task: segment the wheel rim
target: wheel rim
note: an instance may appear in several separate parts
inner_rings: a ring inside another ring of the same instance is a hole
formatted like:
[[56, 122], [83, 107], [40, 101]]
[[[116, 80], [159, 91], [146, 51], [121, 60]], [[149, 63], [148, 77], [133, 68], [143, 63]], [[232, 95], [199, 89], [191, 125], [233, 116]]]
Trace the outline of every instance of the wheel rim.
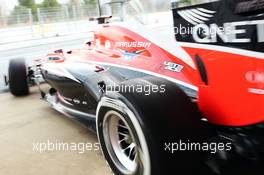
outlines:
[[126, 121], [122, 115], [115, 111], [110, 111], [105, 114], [105, 115], [103, 123], [103, 133], [106, 146], [107, 149], [110, 156], [113, 161], [113, 162], [118, 169], [120, 171], [124, 174], [129, 175], [136, 174], [137, 171], [140, 165], [142, 165], [141, 160], [144, 160], [144, 156], [139, 143], [137, 141], [137, 136], [133, 133], [131, 128]]

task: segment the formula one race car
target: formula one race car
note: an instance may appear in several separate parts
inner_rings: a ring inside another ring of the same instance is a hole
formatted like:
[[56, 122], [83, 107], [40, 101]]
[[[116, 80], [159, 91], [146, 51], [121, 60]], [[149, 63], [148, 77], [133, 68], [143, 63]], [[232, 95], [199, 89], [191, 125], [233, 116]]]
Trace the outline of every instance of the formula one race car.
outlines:
[[[129, 22], [109, 22], [109, 17], [102, 17], [98, 19], [102, 24], [93, 32], [93, 36], [86, 44], [84, 48], [69, 51], [59, 50], [38, 59], [30, 66], [26, 66], [24, 59], [15, 59], [10, 62], [9, 69], [9, 84], [11, 93], [17, 97], [29, 94], [29, 84], [37, 84], [44, 99], [50, 103], [53, 108], [72, 118], [89, 123], [89, 128], [97, 133], [103, 154], [113, 173], [119, 175], [204, 174], [243, 174], [252, 175], [263, 174], [264, 152], [264, 12], [264, 6], [258, 1], [234, 0], [224, 0], [184, 7], [179, 7], [177, 2], [173, 2], [173, 12], [169, 11], [151, 12], [146, 11], [154, 1], [143, 1], [132, 0], [124, 2], [123, 7], [129, 7], [126, 12], [133, 14], [122, 18]], [[171, 7], [171, 2], [166, 2], [155, 1], [159, 9]], [[48, 92], [41, 88], [41, 78], [50, 86]]]

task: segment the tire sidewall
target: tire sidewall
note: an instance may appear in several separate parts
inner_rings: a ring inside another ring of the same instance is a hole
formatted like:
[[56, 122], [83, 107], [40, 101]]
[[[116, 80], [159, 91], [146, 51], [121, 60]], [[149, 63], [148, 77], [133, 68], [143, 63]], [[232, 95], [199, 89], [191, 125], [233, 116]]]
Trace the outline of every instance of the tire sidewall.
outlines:
[[[136, 143], [139, 144], [140, 142], [140, 140], [144, 139], [148, 150], [146, 154], [149, 160], [147, 160], [150, 165], [150, 167], [149, 167], [151, 172], [153, 171], [152, 168], [153, 167], [151, 164], [152, 160], [155, 156], [154, 154], [150, 155], [149, 153], [151, 149], [149, 144], [147, 144], [152, 142], [150, 137], [148, 136], [146, 136], [146, 128], [142, 128], [142, 126], [138, 121], [139, 121], [136, 115], [134, 114], [138, 123], [136, 123], [136, 125], [140, 125], [140, 130], [141, 131], [139, 131], [135, 129], [135, 125], [131, 119], [129, 115], [117, 109], [112, 108], [108, 107], [102, 107], [100, 110], [97, 121], [97, 128], [98, 136], [101, 146], [101, 148], [105, 158], [106, 159], [108, 164], [115, 175], [124, 175], [116, 166], [108, 152], [106, 144], [103, 138], [104, 138], [103, 132], [103, 123], [105, 115], [108, 111], [114, 111], [118, 113], [122, 116], [129, 126], [133, 135], [135, 136]], [[140, 169], [137, 169], [137, 173], [136, 171], [135, 175], [148, 175], [150, 174], [141, 174]], [[138, 138], [141, 137], [140, 139]]]

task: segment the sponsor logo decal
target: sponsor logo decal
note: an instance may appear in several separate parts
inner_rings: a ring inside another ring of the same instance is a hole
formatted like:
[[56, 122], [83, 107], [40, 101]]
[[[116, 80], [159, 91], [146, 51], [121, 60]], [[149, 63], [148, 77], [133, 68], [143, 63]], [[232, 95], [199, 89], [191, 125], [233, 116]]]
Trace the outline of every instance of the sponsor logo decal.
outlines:
[[[234, 0], [223, 0], [187, 7], [181, 8], [177, 8], [173, 9], [174, 21], [174, 27], [175, 37], [177, 41], [184, 42], [198, 43], [218, 45], [226, 47], [238, 48], [252, 51], [263, 52], [264, 40], [264, 16], [263, 7], [259, 7], [264, 1], [260, 0], [249, 1], [246, 3], [239, 3]], [[240, 12], [248, 12], [243, 15], [238, 14]], [[245, 5], [250, 4], [250, 7]]]
[[164, 66], [164, 69], [167, 70], [180, 73], [182, 71], [184, 67], [185, 66], [172, 62], [165, 61], [164, 64], [165, 68]]
[[183, 18], [190, 23], [194, 25], [201, 24], [205, 22], [211, 20], [209, 19], [215, 16], [213, 14], [217, 13], [216, 12], [216, 11], [209, 10], [204, 8], [193, 8], [195, 9], [179, 10], [177, 13]]
[[68, 102], [70, 102], [74, 104], [81, 105], [88, 105], [88, 102], [87, 101], [83, 101], [79, 99], [75, 98], [70, 98], [63, 96], [60, 97], [64, 98], [62, 99]]
[[230, 43], [251, 43], [252, 41], [251, 37], [248, 35], [248, 31], [247, 28], [250, 27], [255, 27], [257, 30], [257, 42], [264, 42], [264, 20], [257, 20], [255, 21], [240, 21], [223, 23], [223, 26], [220, 26], [215, 23], [209, 24], [199, 24], [194, 26], [192, 36], [193, 34], [193, 38], [196, 42], [205, 43], [215, 43], [219, 42]]
[[249, 88], [248, 91], [250, 93], [262, 95], [264, 95], [264, 90], [262, 89]]
[[[104, 43], [104, 47], [108, 49], [109, 49], [113, 46], [117, 48], [147, 48], [145, 49], [150, 48], [151, 44], [151, 42], [142, 42], [138, 41], [130, 42], [115, 42], [115, 44], [112, 44], [111, 41], [107, 40]], [[98, 48], [102, 44], [100, 39], [96, 39], [95, 42], [95, 44]]]
[[118, 47], [125, 48], [123, 47], [128, 48], [148, 48], [152, 45], [151, 44], [150, 42], [145, 42], [135, 41], [133, 42], [117, 42], [115, 43], [115, 47]]
[[120, 50], [122, 54], [125, 58], [125, 60], [132, 60], [133, 59], [138, 55], [144, 52], [145, 51], [147, 50], [144, 49], [142, 50], [131, 52], [130, 52], [126, 50]]
[[248, 88], [248, 92], [251, 93], [260, 95], [264, 95], [264, 89], [261, 88], [264, 88], [264, 72], [262, 71], [250, 71], [245, 74], [245, 79], [250, 83], [255, 84], [259, 87], [257, 88]]
[[254, 71], [251, 71], [247, 72], [245, 76], [247, 81], [251, 83], [257, 84], [262, 83], [264, 84], [264, 72]]

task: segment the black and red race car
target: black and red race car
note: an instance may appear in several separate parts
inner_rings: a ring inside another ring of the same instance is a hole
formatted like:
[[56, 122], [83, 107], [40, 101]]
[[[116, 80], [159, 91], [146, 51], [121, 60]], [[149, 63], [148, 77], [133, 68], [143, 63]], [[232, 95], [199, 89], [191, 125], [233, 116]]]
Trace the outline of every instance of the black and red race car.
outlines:
[[[138, 22], [133, 21], [118, 23], [108, 23], [108, 17], [99, 18], [101, 24], [93, 33], [93, 37], [86, 44], [84, 48], [67, 51], [59, 50], [42, 58], [37, 58], [34, 65], [27, 67], [22, 59], [11, 60], [9, 67], [9, 84], [11, 93], [16, 96], [27, 95], [29, 91], [29, 84], [36, 84], [40, 86], [40, 79], [44, 79], [50, 87], [48, 93], [40, 89], [43, 98], [51, 104], [53, 108], [68, 116], [78, 120], [88, 122], [91, 129], [97, 133], [101, 146], [103, 154], [114, 174], [119, 175], [197, 174], [234, 174], [238, 173], [250, 175], [263, 174], [264, 136], [264, 10], [263, 1], [229, 0], [224, 0], [185, 7], [175, 8], [171, 11], [153, 12], [148, 16], [145, 12], [141, 17], [134, 15]], [[144, 2], [134, 0], [125, 3], [137, 11], [144, 9]], [[144, 20], [149, 17], [151, 22], [147, 26]]]

